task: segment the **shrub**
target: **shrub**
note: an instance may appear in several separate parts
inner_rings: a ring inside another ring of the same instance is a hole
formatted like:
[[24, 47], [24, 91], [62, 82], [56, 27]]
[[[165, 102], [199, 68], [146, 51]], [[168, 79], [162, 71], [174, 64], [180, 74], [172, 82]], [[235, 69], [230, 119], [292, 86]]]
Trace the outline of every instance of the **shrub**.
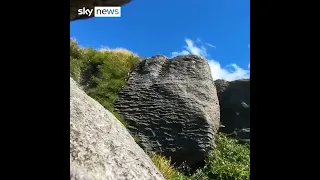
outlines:
[[171, 164], [169, 160], [162, 156], [154, 153], [149, 153], [151, 157], [153, 162], [158, 168], [160, 172], [164, 175], [167, 180], [207, 180], [211, 179], [218, 180], [250, 180], [250, 150], [248, 145], [243, 145], [238, 143], [237, 140], [227, 137], [222, 134], [217, 136], [216, 142], [217, 146], [215, 150], [210, 152], [208, 157], [206, 161], [206, 166], [202, 168], [197, 170], [194, 174], [190, 175], [186, 175], [186, 173], [177, 171]]
[[217, 180], [250, 180], [250, 150], [249, 145], [238, 144], [238, 141], [232, 138], [229, 138], [222, 134], [217, 136], [216, 143], [217, 147], [214, 151], [210, 152], [207, 162], [207, 167], [203, 171], [209, 178]]

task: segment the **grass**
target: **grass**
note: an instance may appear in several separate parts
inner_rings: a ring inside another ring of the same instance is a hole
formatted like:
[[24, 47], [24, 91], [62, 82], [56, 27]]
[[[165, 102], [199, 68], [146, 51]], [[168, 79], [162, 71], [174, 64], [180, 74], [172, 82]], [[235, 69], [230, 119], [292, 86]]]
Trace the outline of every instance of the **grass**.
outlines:
[[171, 164], [171, 163], [170, 159], [165, 158], [165, 157], [160, 155], [153, 152], [151, 153], [149, 153], [149, 155], [151, 158], [151, 159], [160, 172], [162, 173], [166, 180], [186, 180], [188, 179], [185, 175], [174, 168]]
[[216, 138], [217, 149], [209, 154], [208, 161], [208, 166], [207, 170], [209, 175], [213, 178], [217, 180], [250, 180], [250, 149], [249, 145], [239, 144], [238, 141], [232, 138], [228, 138], [227, 136], [221, 134]]
[[140, 58], [137, 55], [130, 51], [122, 48], [113, 49], [106, 49], [96, 50], [92, 48], [80, 48], [75, 40], [70, 39], [70, 75], [74, 80], [80, 84], [82, 88], [88, 95], [96, 100], [107, 109], [114, 114], [117, 119], [124, 125], [127, 127], [127, 124], [124, 120], [114, 109], [114, 103], [119, 98], [117, 94], [125, 84], [129, 74], [137, 63], [140, 62]]
[[206, 161], [206, 166], [202, 168], [197, 170], [194, 174], [188, 174], [185, 172], [181, 172], [176, 169], [170, 162], [170, 160], [160, 155], [153, 153], [149, 154], [154, 164], [158, 167], [159, 171], [163, 174], [166, 180], [207, 180], [211, 179], [216, 180], [250, 180], [250, 149], [248, 145], [239, 144], [235, 139], [230, 138], [220, 133], [217, 137], [216, 142], [217, 146], [215, 150], [210, 152], [208, 157]]

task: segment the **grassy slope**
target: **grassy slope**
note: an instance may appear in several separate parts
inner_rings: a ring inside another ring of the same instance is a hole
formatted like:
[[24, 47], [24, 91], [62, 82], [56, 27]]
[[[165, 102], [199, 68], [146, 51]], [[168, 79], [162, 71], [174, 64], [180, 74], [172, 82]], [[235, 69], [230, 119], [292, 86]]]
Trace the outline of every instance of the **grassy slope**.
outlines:
[[[113, 104], [118, 98], [117, 94], [126, 82], [129, 73], [140, 60], [138, 56], [128, 50], [122, 49], [109, 50], [107, 49], [97, 50], [90, 48], [80, 48], [74, 40], [70, 40], [70, 74], [72, 78], [80, 84], [88, 95], [95, 99], [116, 116], [125, 126], [127, 125], [123, 118], [114, 111]], [[250, 151], [248, 146], [238, 144], [236, 140], [230, 139], [223, 135], [219, 135], [216, 142], [217, 146], [217, 149], [209, 154], [206, 167], [199, 169], [195, 174], [188, 174], [180, 172], [173, 167], [168, 159], [154, 153], [148, 153], [154, 163], [163, 174], [167, 180], [204, 180], [208, 179], [225, 180], [248, 180], [250, 172]]]
[[112, 113], [126, 126], [126, 122], [115, 112], [113, 104], [118, 98], [117, 94], [120, 90], [125, 84], [128, 77], [128, 73], [131, 72], [135, 65], [140, 61], [139, 57], [129, 51], [124, 49], [106, 50], [104, 49], [99, 51], [91, 48], [80, 48], [74, 40], [70, 40], [70, 74], [73, 79], [80, 84], [86, 93], [90, 96], [96, 100]]

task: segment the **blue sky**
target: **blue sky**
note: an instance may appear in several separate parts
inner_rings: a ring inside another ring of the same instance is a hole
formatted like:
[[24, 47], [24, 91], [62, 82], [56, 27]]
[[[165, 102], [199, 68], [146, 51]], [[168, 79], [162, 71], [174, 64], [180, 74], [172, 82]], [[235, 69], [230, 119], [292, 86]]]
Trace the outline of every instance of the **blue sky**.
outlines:
[[250, 77], [250, 0], [184, 0], [133, 0], [132, 2], [123, 6], [121, 10], [121, 18], [93, 18], [85, 20], [74, 21], [70, 23], [70, 36], [76, 39], [80, 46], [87, 47], [93, 47], [97, 49], [102, 47], [115, 48], [125, 48], [132, 51], [141, 56], [149, 57], [154, 55], [161, 54], [171, 57], [181, 54], [193, 54], [200, 55], [206, 58], [209, 62], [213, 78], [231, 80]]

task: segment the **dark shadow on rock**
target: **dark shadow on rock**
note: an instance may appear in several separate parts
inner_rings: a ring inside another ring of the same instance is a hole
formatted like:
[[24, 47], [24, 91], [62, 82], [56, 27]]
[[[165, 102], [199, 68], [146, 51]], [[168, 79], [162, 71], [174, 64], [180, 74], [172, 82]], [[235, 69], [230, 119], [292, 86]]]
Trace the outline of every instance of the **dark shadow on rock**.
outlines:
[[243, 79], [239, 80], [231, 81], [220, 80], [216, 80], [215, 83], [219, 99], [220, 108], [221, 116], [221, 122], [225, 127], [220, 129], [219, 131], [228, 134], [233, 133], [238, 140], [242, 142], [250, 143], [250, 79]]

